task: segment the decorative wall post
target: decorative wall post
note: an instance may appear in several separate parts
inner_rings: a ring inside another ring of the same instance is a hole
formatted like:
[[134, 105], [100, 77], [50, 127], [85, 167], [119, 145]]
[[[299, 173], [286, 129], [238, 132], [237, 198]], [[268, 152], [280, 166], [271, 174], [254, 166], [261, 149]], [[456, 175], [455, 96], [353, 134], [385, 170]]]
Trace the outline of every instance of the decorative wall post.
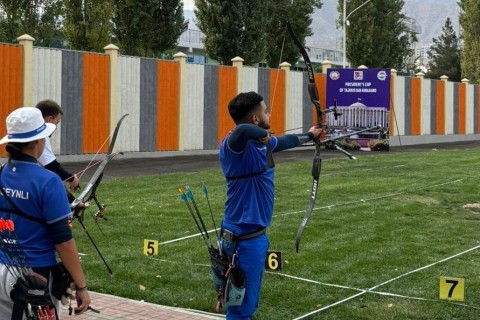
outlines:
[[430, 90], [431, 88], [424, 86], [425, 73], [421, 72], [417, 72], [415, 76], [420, 80], [420, 119], [420, 135], [426, 135], [430, 134], [431, 130], [431, 116], [429, 100], [430, 98], [430, 91], [427, 94], [426, 90]]
[[328, 60], [324, 60], [321, 62], [322, 66], [322, 73], [325, 74], [327, 73], [327, 69], [331, 68], [332, 66], [332, 62]]
[[19, 44], [23, 46], [23, 88], [22, 86], [23, 92], [23, 106], [32, 106], [32, 98], [33, 68], [33, 43], [35, 39], [27, 34], [25, 34], [17, 38]]
[[236, 68], [237, 74], [237, 94], [243, 92], [243, 65], [244, 59], [238, 56], [237, 56], [232, 59], [231, 58], [232, 64], [232, 66]]
[[469, 83], [469, 79], [465, 78], [464, 77], [461, 81], [461, 82], [464, 87], [465, 111], [464, 117], [465, 121], [465, 134], [473, 134], [474, 132], [474, 101], [473, 90], [470, 89]]
[[292, 126], [289, 122], [289, 120], [293, 118], [290, 113], [290, 112], [293, 108], [292, 104], [290, 100], [290, 89], [289, 91], [290, 72], [291, 64], [287, 62], [282, 62], [279, 66], [281, 70], [285, 71], [285, 104], [286, 102], [285, 109], [285, 122], [284, 124], [285, 128], [291, 128]]
[[181, 52], [179, 52], [174, 55], [174, 61], [179, 63], [180, 76], [179, 77], [179, 115], [178, 134], [178, 151], [184, 151], [185, 145], [184, 125], [185, 119], [185, 94], [186, 92], [185, 87], [186, 71], [187, 59], [187, 55]]
[[117, 101], [116, 97], [117, 79], [117, 68], [118, 52], [119, 48], [113, 44], [109, 44], [103, 48], [110, 59], [109, 64], [109, 81], [110, 85], [109, 88], [110, 92], [109, 93], [109, 109], [110, 119], [109, 128], [112, 129], [115, 125], [117, 121]]
[[444, 127], [445, 128], [444, 135], [453, 134], [454, 130], [453, 121], [454, 116], [453, 103], [453, 86], [450, 86], [448, 82], [449, 77], [445, 75], [444, 75], [440, 77], [441, 81], [443, 81], [445, 90], [444, 91], [445, 95], [444, 100], [445, 102]]
[[391, 70], [390, 93], [391, 97], [390, 100], [391, 102], [389, 120], [389, 136], [393, 136], [400, 131], [397, 130], [400, 128], [396, 128], [397, 123], [396, 120], [396, 108], [397, 103], [395, 86], [396, 86], [397, 76], [397, 70], [392, 68]]

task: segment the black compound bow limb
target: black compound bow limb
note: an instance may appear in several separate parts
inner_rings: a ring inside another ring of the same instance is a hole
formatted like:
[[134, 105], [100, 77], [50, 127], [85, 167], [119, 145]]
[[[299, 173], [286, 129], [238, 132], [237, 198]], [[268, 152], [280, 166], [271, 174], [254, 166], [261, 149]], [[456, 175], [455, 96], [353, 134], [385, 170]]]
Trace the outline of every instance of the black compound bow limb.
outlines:
[[[100, 204], [96, 196], [96, 191], [103, 177], [106, 166], [118, 153], [114, 153], [113, 151], [118, 132], [122, 122], [128, 114], [124, 114], [117, 123], [111, 140], [107, 155], [106, 156], [92, 176], [90, 180], [81, 193], [70, 205], [74, 213], [73, 219], [77, 218], [84, 231], [102, 260], [111, 276], [113, 273], [88, 231], [83, 222], [83, 211], [87, 208], [90, 201], [93, 200], [98, 207], [98, 210], [94, 217], [96, 221], [99, 218], [103, 218], [103, 214], [106, 206]], [[79, 208], [79, 203], [84, 203], [84, 208]]]

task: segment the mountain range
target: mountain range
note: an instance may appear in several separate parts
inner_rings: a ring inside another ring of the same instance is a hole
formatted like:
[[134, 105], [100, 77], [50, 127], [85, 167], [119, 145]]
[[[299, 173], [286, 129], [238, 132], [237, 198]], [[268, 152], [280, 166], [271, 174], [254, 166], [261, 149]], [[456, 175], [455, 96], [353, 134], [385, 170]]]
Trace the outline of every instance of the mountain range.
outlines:
[[[403, 12], [409, 17], [414, 19], [417, 25], [421, 26], [421, 33], [417, 35], [419, 45], [431, 43], [433, 38], [438, 38], [442, 33], [442, 29], [448, 16], [458, 34], [459, 28], [458, 18], [460, 10], [456, 0], [405, 0]], [[336, 24], [339, 14], [337, 10], [337, 0], [323, 0], [323, 5], [321, 9], [315, 10], [311, 27], [314, 35], [305, 39], [308, 46], [332, 49], [341, 49], [342, 41], [342, 28], [337, 28]], [[189, 28], [199, 30], [195, 23], [195, 17], [192, 10], [184, 10], [185, 18], [190, 20]], [[354, 14], [361, 14], [361, 8]], [[347, 6], [347, 12], [352, 12], [350, 11]]]

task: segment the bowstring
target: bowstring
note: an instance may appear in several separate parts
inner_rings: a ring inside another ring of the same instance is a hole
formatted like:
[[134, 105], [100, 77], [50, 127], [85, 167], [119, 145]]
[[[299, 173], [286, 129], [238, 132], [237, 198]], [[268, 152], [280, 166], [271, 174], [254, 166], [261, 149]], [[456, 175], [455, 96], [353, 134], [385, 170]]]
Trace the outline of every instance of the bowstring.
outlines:
[[[91, 164], [93, 160], [83, 169], [77, 172], [73, 175], [69, 177], [62, 181], [64, 183], [68, 181], [70, 179], [74, 177], [74, 175], [82, 174], [82, 175], [88, 170], [97, 165], [101, 163], [104, 159], [99, 159], [101, 160], [97, 160], [95, 163]], [[79, 178], [80, 179], [81, 175]]]
[[81, 175], [78, 178], [80, 182], [81, 178], [84, 174], [90, 167], [90, 166], [92, 163], [96, 158], [102, 149], [109, 140], [112, 133], [110, 133], [104, 141], [103, 143], [94, 155], [93, 157], [87, 165], [85, 169], [81, 171]]
[[281, 70], [280, 65], [282, 62], [283, 53], [285, 45], [286, 31], [286, 25], [285, 23], [283, 39], [281, 49], [279, 60], [278, 64], [276, 77], [274, 86], [274, 90], [272, 100], [270, 104], [269, 109], [270, 116], [272, 116], [273, 112], [273, 108], [276, 95], [277, 86], [278, 82], [278, 78]]

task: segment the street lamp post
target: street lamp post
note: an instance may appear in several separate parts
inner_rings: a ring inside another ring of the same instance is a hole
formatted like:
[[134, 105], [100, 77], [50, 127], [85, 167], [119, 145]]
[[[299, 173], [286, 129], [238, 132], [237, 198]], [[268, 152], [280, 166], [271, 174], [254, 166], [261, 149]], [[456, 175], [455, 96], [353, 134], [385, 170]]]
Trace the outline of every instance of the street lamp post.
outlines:
[[346, 14], [346, 1], [348, 0], [343, 0], [343, 68], [345, 68], [346, 64], [346, 27], [348, 24], [348, 18], [356, 11], [371, 1], [372, 0], [368, 0], [363, 3], [358, 7], [356, 8], [347, 15]]

